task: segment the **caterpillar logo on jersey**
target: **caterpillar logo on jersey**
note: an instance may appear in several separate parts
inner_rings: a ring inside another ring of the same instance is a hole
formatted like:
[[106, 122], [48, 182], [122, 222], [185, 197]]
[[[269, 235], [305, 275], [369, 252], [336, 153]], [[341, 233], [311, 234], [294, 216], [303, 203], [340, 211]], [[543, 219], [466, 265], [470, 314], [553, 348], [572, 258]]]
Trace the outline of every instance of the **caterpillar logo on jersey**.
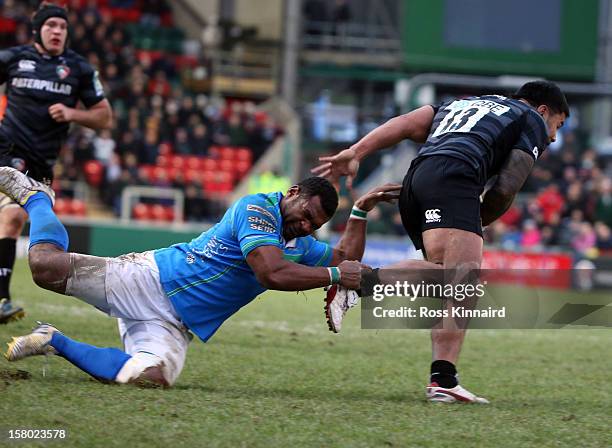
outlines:
[[53, 93], [57, 93], [65, 95], [70, 95], [72, 91], [72, 86], [69, 84], [54, 82], [46, 80], [26, 78], [13, 78], [11, 84], [12, 87], [19, 88], [25, 88], [29, 89], [45, 91]]
[[426, 219], [425, 223], [428, 224], [428, 223], [441, 222], [441, 220], [440, 209], [430, 209], [425, 211], [425, 219]]

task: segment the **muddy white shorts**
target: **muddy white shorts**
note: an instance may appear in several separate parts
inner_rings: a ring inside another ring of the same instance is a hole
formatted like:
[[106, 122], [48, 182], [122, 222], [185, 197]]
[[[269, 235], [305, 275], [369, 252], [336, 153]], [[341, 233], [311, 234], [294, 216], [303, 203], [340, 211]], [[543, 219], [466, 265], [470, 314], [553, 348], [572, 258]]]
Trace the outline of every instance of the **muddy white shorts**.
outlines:
[[139, 358], [149, 367], [161, 365], [166, 380], [171, 384], [175, 382], [183, 368], [190, 337], [186, 327], [182, 323], [161, 286], [159, 271], [152, 251], [141, 253], [133, 253], [114, 258], [105, 258], [71, 253], [71, 269], [66, 288], [66, 294], [79, 298], [92, 305], [111, 316], [118, 318], [119, 331], [126, 353]]

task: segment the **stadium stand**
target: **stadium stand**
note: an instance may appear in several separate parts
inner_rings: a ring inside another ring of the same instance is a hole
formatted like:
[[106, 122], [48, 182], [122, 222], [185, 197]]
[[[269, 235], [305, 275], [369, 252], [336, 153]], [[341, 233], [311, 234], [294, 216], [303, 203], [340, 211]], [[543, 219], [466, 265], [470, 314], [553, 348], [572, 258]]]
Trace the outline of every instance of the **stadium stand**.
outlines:
[[[99, 68], [116, 115], [116, 124], [112, 132], [98, 135], [79, 129], [72, 133], [61, 155], [56, 188], [62, 191], [56, 207], [59, 213], [81, 216], [88, 211], [82, 196], [70, 190], [70, 182], [80, 180], [98, 192], [102, 202], [119, 216], [121, 192], [128, 186], [143, 185], [181, 189], [185, 194], [185, 220], [199, 221], [214, 218], [224, 209], [223, 200], [249, 171], [252, 165], [282, 131], [272, 118], [257, 109], [255, 103], [214, 96], [210, 90], [211, 62], [204, 52], [185, 51], [185, 34], [175, 26], [170, 8], [165, 1], [113, 0], [73, 0], [68, 2], [72, 24], [72, 47]], [[579, 129], [563, 130], [563, 144], [544, 153], [519, 199], [504, 217], [485, 231], [486, 242], [510, 249], [537, 251], [547, 248], [566, 248], [580, 257], [612, 252], [612, 164], [589, 147]], [[38, 1], [4, 1], [0, 17], [0, 44], [4, 47], [29, 42], [28, 17]], [[395, 208], [383, 206], [370, 217], [369, 232], [386, 235], [405, 235]], [[135, 220], [174, 220], [172, 205], [146, 198], [133, 207], [130, 214]], [[346, 213], [350, 199], [345, 198], [331, 227], [342, 232]], [[327, 19], [326, 25], [335, 35], [338, 20]], [[305, 26], [307, 36], [321, 38], [321, 32]]]
[[[210, 63], [201, 51], [197, 53], [182, 51], [188, 46], [183, 32], [174, 25], [171, 11], [166, 1], [73, 0], [68, 2], [72, 27], [71, 48], [87, 58], [99, 71], [115, 113], [115, 125], [112, 132], [104, 131], [97, 135], [85, 129], [73, 130], [60, 156], [57, 172], [63, 183], [56, 182], [60, 199], [65, 196], [65, 201], [60, 201], [57, 209], [60, 214], [84, 215], [83, 200], [73, 205], [72, 192], [63, 190], [61, 185], [69, 185], [69, 181], [84, 181], [118, 217], [121, 212], [121, 193], [129, 185], [144, 185], [184, 189], [189, 192], [186, 206], [185, 220], [215, 219], [224, 207], [226, 198], [259, 157], [282, 132], [272, 119], [252, 102], [216, 96], [200, 82], [194, 91], [193, 70], [210, 74]], [[0, 42], [3, 47], [29, 42], [29, 16], [39, 2], [21, 1], [7, 1], [2, 4]], [[171, 212], [153, 206], [150, 213], [142, 213], [143, 206], [131, 212], [138, 219], [170, 220]]]

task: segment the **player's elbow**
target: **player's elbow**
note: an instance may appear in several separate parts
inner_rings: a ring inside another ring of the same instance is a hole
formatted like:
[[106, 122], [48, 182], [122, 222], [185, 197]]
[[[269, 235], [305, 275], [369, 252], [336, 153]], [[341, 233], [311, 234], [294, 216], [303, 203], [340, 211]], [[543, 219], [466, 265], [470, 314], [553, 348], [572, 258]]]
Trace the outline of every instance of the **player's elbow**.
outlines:
[[258, 282], [267, 289], [278, 290], [286, 290], [287, 288], [285, 278], [280, 270], [275, 270], [273, 271], [267, 271], [257, 274], [256, 275]]
[[504, 204], [511, 203], [516, 195], [517, 190], [513, 187], [509, 185], [500, 185], [496, 190], [497, 195], [496, 195], [499, 201]]
[[276, 289], [277, 283], [277, 279], [272, 271], [260, 271], [255, 273], [257, 281], [266, 289]]

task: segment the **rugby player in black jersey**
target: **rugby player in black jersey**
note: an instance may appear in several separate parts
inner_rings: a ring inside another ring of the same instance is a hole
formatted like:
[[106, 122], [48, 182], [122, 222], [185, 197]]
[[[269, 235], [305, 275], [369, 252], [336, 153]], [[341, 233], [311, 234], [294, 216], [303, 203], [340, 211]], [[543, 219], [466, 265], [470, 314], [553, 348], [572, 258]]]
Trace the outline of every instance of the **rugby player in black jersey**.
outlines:
[[[422, 249], [425, 260], [412, 260], [373, 271], [374, 281], [387, 284], [395, 283], [404, 274], [414, 280], [414, 271], [441, 268], [467, 272], [471, 268], [477, 269], [481, 266], [483, 248], [482, 229], [503, 215], [523, 185], [539, 156], [556, 137], [556, 133], [569, 115], [567, 99], [556, 84], [546, 81], [535, 81], [524, 84], [511, 98], [495, 95], [459, 99], [434, 106], [428, 105], [392, 119], [369, 133], [354, 145], [334, 156], [320, 158], [321, 164], [312, 171], [337, 183], [341, 176], [347, 176], [347, 186], [351, 186], [362, 159], [373, 152], [396, 145], [405, 138], [423, 144], [405, 176], [399, 202], [403, 224], [417, 249]], [[455, 322], [452, 317], [442, 319], [432, 330], [432, 364], [427, 396], [430, 401], [451, 402], [488, 402], [459, 386], [456, 365], [466, 332], [466, 322]], [[331, 330], [338, 331], [345, 312], [355, 301], [353, 292], [334, 287], [328, 294], [326, 311]], [[446, 309], [452, 308], [452, 299], [445, 302]], [[492, 186], [485, 191], [485, 186], [492, 177]]]
[[[105, 96], [97, 71], [82, 57], [67, 47], [69, 27], [66, 10], [60, 6], [43, 3], [34, 15], [32, 20], [34, 43], [0, 50], [0, 84], [6, 84], [7, 106], [0, 128], [0, 166], [11, 166], [22, 171], [35, 180], [50, 184], [53, 177], [52, 169], [72, 122], [94, 129], [111, 127], [112, 117], [111, 107]], [[22, 317], [24, 313], [20, 307], [11, 304], [9, 291], [9, 283], [15, 260], [16, 243], [28, 215], [7, 196], [0, 194], [0, 324]], [[79, 101], [85, 108], [77, 107]]]

